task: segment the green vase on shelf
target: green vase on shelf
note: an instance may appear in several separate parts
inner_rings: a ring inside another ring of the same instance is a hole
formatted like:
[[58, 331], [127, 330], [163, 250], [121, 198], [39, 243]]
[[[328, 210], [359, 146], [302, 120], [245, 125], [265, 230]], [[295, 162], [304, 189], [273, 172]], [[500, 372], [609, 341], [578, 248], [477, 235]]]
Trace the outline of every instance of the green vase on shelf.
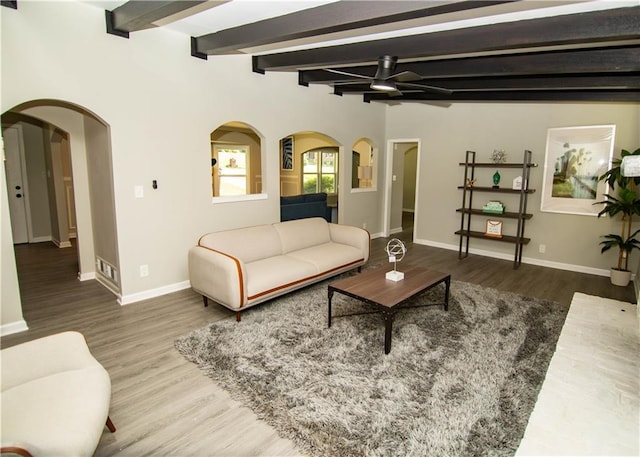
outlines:
[[493, 188], [499, 188], [499, 184], [501, 177], [499, 171], [496, 171], [493, 176]]

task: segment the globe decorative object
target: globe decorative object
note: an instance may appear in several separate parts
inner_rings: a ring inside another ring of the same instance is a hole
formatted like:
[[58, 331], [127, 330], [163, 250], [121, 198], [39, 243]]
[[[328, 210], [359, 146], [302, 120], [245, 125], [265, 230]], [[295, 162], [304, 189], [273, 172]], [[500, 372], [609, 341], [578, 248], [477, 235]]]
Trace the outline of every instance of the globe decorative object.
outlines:
[[399, 281], [404, 279], [404, 273], [400, 272], [396, 270], [397, 262], [400, 262], [404, 257], [406, 253], [406, 248], [402, 241], [398, 239], [394, 238], [389, 241], [386, 246], [385, 251], [388, 255], [389, 261], [394, 263], [394, 270], [386, 273], [385, 278], [394, 281]]

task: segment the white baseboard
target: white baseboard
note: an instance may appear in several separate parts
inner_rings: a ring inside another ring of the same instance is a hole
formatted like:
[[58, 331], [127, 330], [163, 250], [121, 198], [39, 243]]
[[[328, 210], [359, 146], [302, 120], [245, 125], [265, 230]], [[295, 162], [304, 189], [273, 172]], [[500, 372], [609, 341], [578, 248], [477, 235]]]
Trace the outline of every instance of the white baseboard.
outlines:
[[123, 306], [144, 300], [164, 295], [170, 293], [186, 289], [192, 287], [189, 280], [169, 285], [158, 288], [127, 295], [120, 296], [118, 299], [118, 303]]
[[375, 239], [378, 238], [383, 237], [383, 233], [381, 232], [377, 232], [379, 233], [370, 233], [370, 235], [371, 239]]
[[79, 272], [78, 274], [78, 278], [81, 282], [82, 281], [92, 280], [97, 278], [96, 272], [82, 273]]
[[0, 336], [6, 336], [12, 334], [17, 333], [28, 330], [28, 327], [26, 321], [22, 320], [0, 326]]
[[390, 235], [391, 235], [402, 232], [403, 230], [403, 228], [401, 227], [396, 227], [398, 228], [390, 229]]
[[70, 241], [60, 241], [56, 239], [52, 239], [51, 241], [59, 248], [67, 248], [72, 247], [72, 245]]
[[35, 243], [50, 242], [52, 241], [52, 237], [50, 236], [42, 236], [38, 237], [34, 237], [31, 241], [30, 239], [29, 243]]
[[[602, 269], [578, 265], [564, 263], [525, 257], [522, 257], [522, 263], [541, 266], [551, 268], [604, 276], [609, 276], [611, 272], [607, 269]], [[513, 261], [513, 254], [499, 253], [491, 251], [476, 249], [469, 249], [469, 253], [482, 256]], [[459, 246], [445, 243], [435, 242], [428, 240], [419, 240], [415, 239], [413, 243], [424, 245], [457, 251], [459, 250]]]

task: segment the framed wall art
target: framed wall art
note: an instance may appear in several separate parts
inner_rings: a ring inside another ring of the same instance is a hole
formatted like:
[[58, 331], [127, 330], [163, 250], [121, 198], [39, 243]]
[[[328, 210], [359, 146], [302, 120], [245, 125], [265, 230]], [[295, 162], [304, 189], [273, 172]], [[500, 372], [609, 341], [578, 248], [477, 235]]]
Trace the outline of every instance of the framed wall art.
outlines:
[[541, 203], [541, 211], [570, 214], [596, 216], [603, 206], [593, 204], [604, 199], [603, 195], [608, 191], [606, 184], [598, 181], [598, 177], [608, 170], [612, 159], [615, 136], [615, 125], [598, 125], [557, 128], [548, 128], [547, 137]]
[[293, 137], [286, 137], [281, 140], [281, 162], [282, 170], [293, 170], [294, 166], [293, 145]]

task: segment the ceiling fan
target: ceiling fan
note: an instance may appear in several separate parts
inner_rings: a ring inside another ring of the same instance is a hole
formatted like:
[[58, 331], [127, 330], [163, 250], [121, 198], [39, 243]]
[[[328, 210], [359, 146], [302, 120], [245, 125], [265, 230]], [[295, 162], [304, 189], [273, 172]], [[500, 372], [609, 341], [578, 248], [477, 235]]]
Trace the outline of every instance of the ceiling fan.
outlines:
[[[407, 88], [409, 92], [418, 90], [422, 91], [442, 93], [448, 95], [453, 92], [445, 88], [415, 83], [415, 81], [422, 81], [423, 77], [411, 71], [405, 71], [393, 74], [398, 58], [395, 56], [383, 56], [378, 58], [378, 65], [377, 70], [373, 78], [369, 76], [346, 72], [340, 70], [327, 68], [326, 71], [355, 78], [364, 79], [371, 81], [370, 88], [376, 91], [385, 91], [391, 96], [403, 95], [399, 88]], [[349, 83], [340, 83], [344, 85]]]

